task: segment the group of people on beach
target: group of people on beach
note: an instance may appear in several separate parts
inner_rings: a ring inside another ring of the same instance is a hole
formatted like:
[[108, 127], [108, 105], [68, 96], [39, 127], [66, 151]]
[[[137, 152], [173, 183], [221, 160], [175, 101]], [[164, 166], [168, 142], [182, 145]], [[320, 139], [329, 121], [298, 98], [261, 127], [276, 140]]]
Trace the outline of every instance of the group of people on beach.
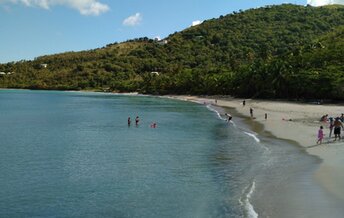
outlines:
[[[254, 119], [255, 119], [254, 114], [253, 115], [254, 111], [254, 110], [251, 106], [249, 110], [250, 114], [250, 117]], [[268, 115], [266, 112], [264, 115], [264, 119], [267, 120], [268, 119]], [[246, 100], [243, 100], [242, 104], [243, 106], [244, 108], [246, 104]]]
[[[344, 129], [343, 123], [344, 121], [344, 115], [342, 112], [341, 116], [335, 117], [336, 118], [330, 117], [329, 118], [328, 114], [324, 115], [320, 118], [320, 122], [322, 122], [326, 124], [328, 126], [329, 130], [329, 138], [333, 137], [332, 136], [332, 131], [333, 133], [335, 138], [334, 141], [342, 139], [341, 138], [341, 134], [342, 128]], [[323, 125], [321, 125], [318, 131], [318, 137], [317, 144], [322, 144], [323, 138], [324, 140], [325, 135], [323, 131], [324, 128]]]
[[[136, 116], [135, 120], [135, 124], [137, 128], [138, 127], [140, 120], [139, 116]], [[150, 127], [152, 128], [156, 128], [157, 127], [157, 123], [156, 122], [152, 122], [154, 123], [151, 123]], [[128, 127], [132, 126], [131, 125], [131, 119], [129, 116], [127, 121], [128, 123]]]
[[[250, 109], [249, 108], [251, 118], [255, 118], [253, 116], [253, 109], [251, 106]], [[244, 108], [246, 104], [246, 100], [243, 100], [242, 104], [243, 106]]]

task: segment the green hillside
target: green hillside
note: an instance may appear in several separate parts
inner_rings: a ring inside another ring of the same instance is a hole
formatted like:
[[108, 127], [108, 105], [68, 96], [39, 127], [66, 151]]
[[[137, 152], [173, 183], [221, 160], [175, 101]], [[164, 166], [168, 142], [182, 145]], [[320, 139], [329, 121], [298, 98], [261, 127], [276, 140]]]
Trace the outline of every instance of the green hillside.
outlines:
[[79, 90], [88, 89], [117, 91], [121, 92], [134, 91], [156, 94], [227, 94], [235, 96], [275, 98], [317, 98], [344, 99], [344, 59], [343, 55], [344, 47], [344, 7], [339, 6], [323, 7], [300, 6], [287, 4], [237, 12], [206, 21], [201, 24], [173, 34], [166, 38], [167, 43], [155, 41], [147, 38], [134, 39], [123, 43], [114, 43], [98, 49], [79, 52], [71, 52], [39, 57], [32, 61], [25, 61], [0, 65], [0, 72], [15, 72], [9, 75], [0, 75], [0, 86], [10, 88], [55, 89], [68, 89]]

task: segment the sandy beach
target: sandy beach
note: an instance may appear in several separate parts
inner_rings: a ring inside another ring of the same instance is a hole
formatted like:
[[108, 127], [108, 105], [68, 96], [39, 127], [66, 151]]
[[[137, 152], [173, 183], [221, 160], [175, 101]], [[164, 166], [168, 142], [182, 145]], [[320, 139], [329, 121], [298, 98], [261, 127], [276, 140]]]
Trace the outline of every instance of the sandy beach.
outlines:
[[[314, 178], [328, 191], [339, 199], [344, 199], [344, 139], [334, 142], [333, 133], [331, 138], [329, 138], [329, 124], [324, 122], [319, 121], [322, 115], [328, 114], [331, 117], [336, 117], [344, 113], [344, 106], [336, 105], [326, 105], [310, 104], [287, 102], [245, 99], [246, 105], [243, 106], [243, 99], [221, 98], [206, 98], [191, 96], [171, 96], [175, 98], [182, 100], [192, 101], [204, 104], [215, 104], [221, 107], [226, 107], [235, 109], [238, 113], [246, 117], [250, 117], [250, 108], [253, 108], [253, 115], [252, 122], [260, 123], [264, 126], [264, 130], [270, 133], [277, 138], [293, 141], [306, 150], [309, 154], [317, 156], [323, 160], [319, 168], [315, 173]], [[322, 145], [316, 145], [318, 128], [322, 125], [324, 128], [325, 137]], [[267, 119], [265, 119], [265, 112], [267, 115]]]

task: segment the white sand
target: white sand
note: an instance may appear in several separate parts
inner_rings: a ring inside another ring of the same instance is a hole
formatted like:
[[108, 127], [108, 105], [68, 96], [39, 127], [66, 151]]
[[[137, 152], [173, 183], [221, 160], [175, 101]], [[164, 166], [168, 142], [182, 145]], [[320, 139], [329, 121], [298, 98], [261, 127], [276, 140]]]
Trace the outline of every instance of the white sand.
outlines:
[[[329, 139], [328, 136], [329, 132], [328, 123], [319, 122], [320, 117], [325, 114], [334, 117], [340, 116], [341, 113], [344, 113], [344, 106], [332, 105], [325, 105], [307, 104], [287, 102], [255, 100], [246, 99], [246, 106], [242, 105], [243, 99], [220, 98], [216, 101], [218, 106], [234, 108], [238, 112], [243, 115], [249, 117], [250, 113], [249, 111], [252, 106], [253, 109], [254, 121], [261, 123], [268, 132], [281, 139], [286, 139], [295, 141], [301, 146], [305, 148], [308, 153], [320, 157], [323, 161], [319, 168], [314, 175], [317, 180], [320, 181], [321, 185], [338, 198], [344, 199], [344, 139], [340, 142], [333, 142], [333, 138]], [[203, 98], [192, 96], [171, 96], [174, 98], [198, 102], [215, 104], [215, 98]], [[321, 124], [324, 127], [325, 139], [322, 145], [316, 145], [317, 137], [317, 132]], [[269, 115], [266, 121], [264, 115], [266, 113]]]

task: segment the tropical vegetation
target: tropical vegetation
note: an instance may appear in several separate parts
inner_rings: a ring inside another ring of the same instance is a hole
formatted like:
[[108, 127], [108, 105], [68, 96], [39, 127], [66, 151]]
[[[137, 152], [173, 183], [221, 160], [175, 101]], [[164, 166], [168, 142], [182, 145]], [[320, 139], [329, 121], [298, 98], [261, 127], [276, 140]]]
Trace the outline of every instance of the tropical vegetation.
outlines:
[[11, 88], [74, 90], [100, 90], [120, 92], [136, 92], [154, 94], [190, 94], [229, 95], [241, 97], [303, 99], [331, 99], [344, 100], [344, 7], [338, 5], [322, 7], [302, 6], [289, 4], [244, 10], [214, 19], [208, 20], [199, 25], [188, 28], [180, 32], [176, 32], [161, 41], [145, 38], [135, 39], [120, 43], [114, 43], [101, 48], [87, 51], [63, 53], [38, 57], [31, 61], [12, 62], [0, 65], [0, 87]]

